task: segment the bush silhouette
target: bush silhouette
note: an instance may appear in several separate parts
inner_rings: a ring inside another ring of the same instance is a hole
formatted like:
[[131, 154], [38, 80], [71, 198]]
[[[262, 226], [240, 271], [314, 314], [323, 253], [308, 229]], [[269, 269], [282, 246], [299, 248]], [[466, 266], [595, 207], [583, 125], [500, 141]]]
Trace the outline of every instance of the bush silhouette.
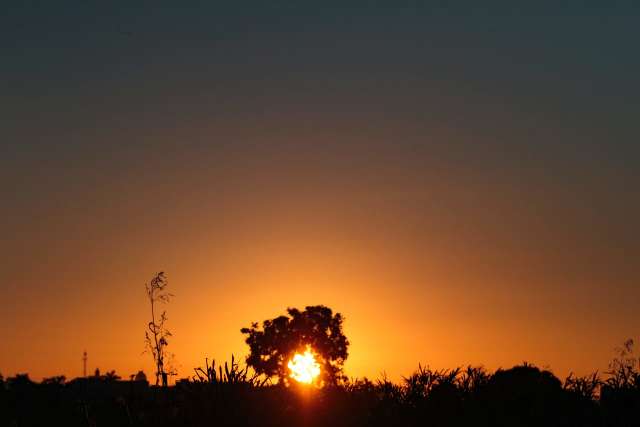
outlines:
[[571, 376], [563, 383], [550, 372], [527, 364], [491, 373], [479, 367], [469, 367], [465, 369], [435, 370], [421, 366], [412, 374], [399, 383], [393, 383], [384, 376], [375, 382], [367, 379], [345, 380], [335, 386], [316, 389], [305, 398], [299, 391], [255, 380], [248, 367], [232, 359], [231, 363], [217, 364], [206, 362], [193, 380], [182, 380], [172, 387], [156, 387], [134, 381], [107, 381], [93, 377], [76, 379], [64, 383], [58, 380], [35, 383], [24, 374], [9, 378], [0, 392], [0, 425], [38, 426], [47, 425], [84, 426], [88, 425], [185, 426], [344, 426], [472, 426], [574, 426], [627, 427], [640, 425], [639, 413], [640, 389], [632, 387], [621, 387], [605, 378], [602, 392], [590, 393], [590, 384], [600, 379], [595, 375], [579, 378]]

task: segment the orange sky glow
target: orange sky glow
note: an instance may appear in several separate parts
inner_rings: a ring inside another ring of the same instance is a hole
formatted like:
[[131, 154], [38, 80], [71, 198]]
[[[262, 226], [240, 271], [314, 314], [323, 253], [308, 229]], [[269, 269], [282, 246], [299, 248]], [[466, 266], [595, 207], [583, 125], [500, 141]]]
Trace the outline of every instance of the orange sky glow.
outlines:
[[0, 373], [5, 377], [25, 372], [35, 379], [61, 374], [73, 378], [82, 374], [82, 353], [88, 351], [88, 372], [114, 370], [125, 379], [141, 369], [153, 377], [152, 356], [143, 353], [149, 309], [144, 286], [158, 271], [166, 272], [174, 298], [166, 307], [177, 378], [190, 377], [206, 359], [245, 358], [248, 348], [239, 329], [285, 313], [286, 308], [323, 304], [345, 316], [344, 331], [351, 344], [344, 372], [349, 376], [400, 380], [422, 364], [436, 369], [478, 364], [492, 370], [528, 361], [561, 376], [605, 371], [617, 345], [640, 332], [640, 234], [639, 59], [637, 14], [599, 6], [576, 13], [564, 6], [541, 11], [535, 6], [448, 8], [417, 2], [415, 7], [387, 7], [374, 1], [366, 10], [322, 3], [318, 8], [295, 2], [262, 2], [250, 8], [240, 2], [201, 2], [198, 7], [167, 2], [149, 7], [116, 7], [110, 2], [64, 7], [54, 2], [18, 2], [7, 11], [0, 78], [0, 210]]
[[[220, 360], [247, 354], [239, 328], [283, 313], [287, 307], [324, 304], [345, 315], [345, 332], [351, 343], [346, 369], [347, 376], [376, 378], [384, 372], [396, 380], [422, 363], [436, 368], [480, 363], [491, 369], [527, 361], [551, 368], [560, 375], [605, 368], [614, 347], [637, 330], [638, 319], [627, 299], [637, 271], [615, 247], [603, 245], [589, 229], [590, 218], [570, 219], [580, 208], [563, 194], [524, 195], [498, 176], [470, 177], [453, 169], [424, 167], [405, 160], [400, 164], [345, 152], [345, 158], [309, 158], [310, 145], [290, 145], [271, 157], [258, 155], [250, 165], [231, 154], [213, 156], [225, 170], [193, 157], [187, 171], [175, 176], [172, 166], [187, 159], [150, 158], [146, 167], [164, 171], [147, 176], [134, 173], [103, 182], [72, 184], [63, 196], [50, 193], [46, 213], [14, 218], [16, 227], [9, 231], [10, 250], [4, 252], [3, 283], [8, 284], [0, 325], [4, 342], [0, 365], [4, 376], [27, 371], [35, 378], [57, 374], [80, 376], [82, 350], [88, 350], [90, 371], [116, 369], [123, 377], [142, 369], [152, 374], [151, 356], [143, 354], [143, 336], [149, 313], [143, 286], [157, 270], [167, 272], [174, 299], [166, 306], [179, 378], [187, 376], [208, 357]], [[307, 136], [299, 133], [292, 140], [305, 140]]]

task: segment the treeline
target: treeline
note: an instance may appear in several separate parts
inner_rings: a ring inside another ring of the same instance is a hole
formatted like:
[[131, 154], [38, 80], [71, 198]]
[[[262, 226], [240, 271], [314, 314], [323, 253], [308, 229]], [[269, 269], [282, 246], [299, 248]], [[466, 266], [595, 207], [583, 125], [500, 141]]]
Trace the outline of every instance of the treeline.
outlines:
[[39, 383], [31, 382], [26, 374], [0, 381], [0, 425], [19, 426], [63, 425], [70, 426], [279, 426], [534, 426], [640, 426], [640, 377], [637, 360], [623, 351], [602, 377], [596, 374], [583, 377], [570, 376], [562, 381], [549, 371], [527, 364], [490, 372], [480, 367], [435, 370], [421, 367], [397, 384], [384, 378], [374, 381], [365, 379], [345, 381], [336, 386], [316, 389], [304, 386], [287, 387], [271, 384], [253, 375], [234, 361], [220, 366], [213, 364], [196, 369], [193, 378], [182, 380], [172, 387], [150, 387], [146, 381], [132, 377], [129, 381], [118, 380], [116, 375], [97, 376], [65, 382], [63, 377], [54, 377]]

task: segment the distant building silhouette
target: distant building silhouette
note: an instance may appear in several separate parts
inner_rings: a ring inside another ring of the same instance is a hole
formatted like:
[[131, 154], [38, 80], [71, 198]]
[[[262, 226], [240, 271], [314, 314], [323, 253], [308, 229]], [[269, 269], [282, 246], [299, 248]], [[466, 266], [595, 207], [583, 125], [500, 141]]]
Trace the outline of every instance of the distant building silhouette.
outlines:
[[141, 370], [135, 375], [134, 380], [134, 381], [139, 382], [147, 382], [147, 378], [145, 373]]

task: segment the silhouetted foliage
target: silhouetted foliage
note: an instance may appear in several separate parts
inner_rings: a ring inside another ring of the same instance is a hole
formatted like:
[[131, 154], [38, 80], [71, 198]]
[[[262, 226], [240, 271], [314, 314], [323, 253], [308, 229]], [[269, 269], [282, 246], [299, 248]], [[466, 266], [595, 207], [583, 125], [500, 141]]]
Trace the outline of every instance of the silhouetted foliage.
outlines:
[[257, 323], [253, 323], [250, 328], [241, 329], [242, 333], [248, 335], [245, 341], [250, 346], [250, 353], [247, 359], [247, 364], [255, 370], [258, 374], [262, 374], [269, 378], [277, 376], [281, 383], [288, 383], [286, 362], [297, 352], [303, 353], [306, 345], [310, 345], [317, 354], [316, 358], [321, 367], [321, 380], [328, 384], [336, 384], [340, 381], [345, 379], [342, 372], [344, 362], [348, 356], [347, 350], [349, 343], [342, 330], [343, 316], [339, 313], [334, 314], [330, 308], [322, 305], [316, 306], [307, 306], [304, 311], [293, 308], [287, 309], [288, 316], [284, 315], [276, 318], [263, 321], [261, 328]]
[[13, 377], [9, 377], [7, 380], [8, 387], [13, 389], [20, 388], [26, 388], [34, 386], [35, 384], [29, 377], [29, 375], [25, 373], [26, 374], [17, 374]]
[[485, 392], [485, 403], [489, 409], [488, 420], [499, 425], [557, 425], [558, 417], [562, 418], [563, 406], [563, 391], [561, 381], [550, 372], [525, 363], [507, 370], [498, 370], [491, 378], [487, 384]]
[[259, 374], [255, 372], [250, 375], [248, 364], [242, 369], [232, 354], [230, 365], [225, 360], [224, 365], [219, 365], [216, 371], [215, 360], [209, 364], [208, 358], [205, 358], [205, 367], [198, 367], [194, 368], [195, 375], [192, 378], [194, 382], [214, 384], [245, 384], [258, 387], [263, 386], [268, 382], [268, 378], [260, 378]]
[[9, 378], [6, 390], [0, 392], [0, 425], [34, 426], [47, 425], [81, 426], [126, 425], [162, 427], [167, 426], [333, 426], [474, 426], [499, 427], [530, 426], [627, 427], [640, 425], [638, 417], [640, 390], [617, 380], [607, 383], [610, 373], [605, 377], [602, 394], [594, 390], [594, 384], [601, 382], [596, 374], [580, 378], [570, 375], [564, 384], [550, 372], [527, 364], [491, 373], [480, 367], [437, 369], [422, 366], [398, 384], [383, 377], [376, 381], [365, 379], [345, 380], [333, 387], [300, 389], [275, 386], [264, 383], [232, 357], [231, 362], [218, 365], [206, 359], [204, 368], [196, 368], [193, 379], [178, 381], [174, 387], [151, 387], [145, 382], [105, 380], [108, 375], [77, 379], [63, 383], [59, 381], [35, 383], [25, 374]]
[[116, 374], [115, 370], [111, 370], [106, 373], [104, 377], [104, 380], [109, 381], [114, 381], [119, 380], [122, 378]]
[[151, 309], [151, 320], [148, 324], [148, 329], [145, 333], [145, 339], [147, 350], [152, 354], [156, 368], [156, 386], [162, 379], [162, 385], [166, 387], [168, 383], [167, 376], [173, 373], [171, 369], [167, 369], [166, 362], [167, 355], [166, 348], [168, 345], [168, 338], [173, 334], [164, 326], [167, 319], [166, 311], [163, 311], [157, 319], [156, 314], [156, 304], [167, 303], [173, 295], [167, 292], [166, 289], [168, 282], [164, 272], [160, 272], [145, 286], [147, 295]]
[[[601, 388], [601, 392], [600, 401], [604, 408], [604, 416], [614, 424], [623, 425], [640, 425], [640, 379], [639, 364], [640, 360], [634, 356], [633, 349], [634, 341], [630, 339], [624, 342], [622, 346], [616, 349], [617, 355], [609, 365], [608, 377], [604, 381]], [[631, 424], [631, 420], [634, 420], [635, 424]]]
[[[66, 382], [64, 376], [45, 378], [40, 384], [32, 382], [27, 374], [19, 374], [9, 378], [0, 389], [0, 425], [28, 426], [53, 425], [77, 426], [128, 425], [161, 427], [178, 425], [187, 426], [333, 426], [485, 426], [489, 427], [536, 426], [562, 427], [567, 426], [619, 427], [640, 426], [640, 360], [633, 355], [633, 341], [629, 340], [619, 349], [602, 381], [596, 373], [583, 377], [569, 375], [563, 383], [551, 372], [526, 363], [491, 373], [480, 367], [433, 369], [421, 366], [399, 384], [391, 381], [384, 375], [375, 383], [365, 378], [348, 381], [341, 373], [348, 343], [342, 332], [342, 317], [324, 306], [313, 306], [303, 311], [288, 309], [289, 316], [282, 316], [242, 330], [252, 351], [243, 368], [232, 355], [230, 363], [218, 364], [205, 358], [205, 366], [195, 368], [193, 378], [179, 381], [175, 387], [149, 387], [143, 372], [130, 376], [136, 381], [122, 381], [113, 369], [102, 376], [97, 368], [94, 376]], [[286, 382], [285, 363], [294, 351], [301, 351], [307, 343], [314, 348], [325, 370], [334, 376], [326, 382], [332, 387], [291, 389], [272, 385], [266, 380], [275, 375]], [[268, 362], [260, 371], [249, 364], [256, 361]]]
[[628, 338], [621, 347], [616, 348], [617, 355], [609, 365], [608, 378], [605, 383], [606, 386], [610, 386], [619, 389], [632, 389], [640, 387], [640, 376], [638, 369], [640, 362], [640, 358], [636, 358], [633, 353], [634, 340]]
[[602, 382], [599, 377], [597, 371], [589, 375], [581, 377], [576, 376], [572, 373], [566, 378], [563, 386], [565, 390], [571, 393], [580, 399], [591, 400], [596, 398], [599, 392]]
[[[94, 375], [90, 378], [95, 381], [116, 381], [121, 379], [122, 378], [118, 375], [117, 375], [115, 370], [107, 371], [105, 375], [101, 374], [100, 369], [96, 368], [94, 372]], [[62, 376], [63, 380], [64, 382], [64, 376], [63, 378]]]
[[62, 385], [66, 382], [66, 378], [63, 374], [59, 376], [50, 377], [42, 379], [42, 384], [47, 385]]

